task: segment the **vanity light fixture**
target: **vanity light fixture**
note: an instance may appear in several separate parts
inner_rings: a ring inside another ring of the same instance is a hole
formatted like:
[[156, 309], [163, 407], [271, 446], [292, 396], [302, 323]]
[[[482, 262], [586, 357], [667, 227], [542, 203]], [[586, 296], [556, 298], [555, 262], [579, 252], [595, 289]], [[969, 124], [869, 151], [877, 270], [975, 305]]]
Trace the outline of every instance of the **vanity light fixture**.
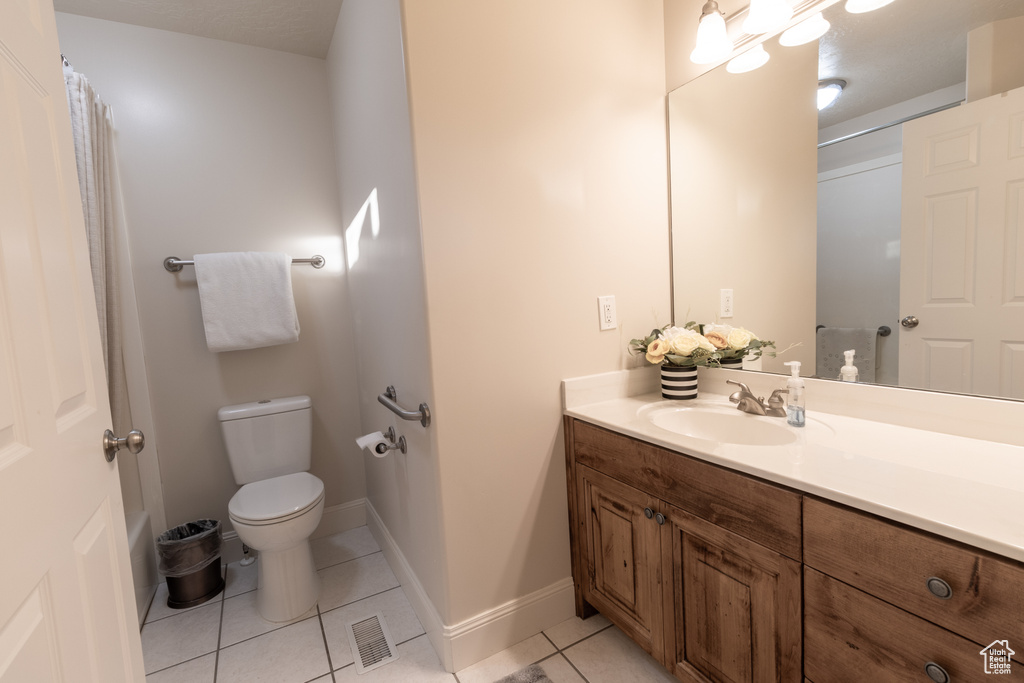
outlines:
[[834, 103], [841, 93], [847, 84], [845, 80], [839, 79], [826, 79], [819, 81], [817, 93], [817, 109], [820, 111]]
[[782, 33], [779, 39], [780, 44], [787, 47], [800, 45], [808, 43], [819, 38], [829, 30], [831, 24], [825, 20], [822, 13], [818, 12], [802, 22]]
[[742, 25], [742, 29], [746, 34], [755, 35], [772, 32], [786, 25], [792, 17], [792, 7], [788, 0], [751, 0], [747, 16]]
[[733, 50], [733, 45], [728, 36], [724, 16], [715, 0], [708, 0], [703, 7], [697, 30], [697, 37], [696, 46], [690, 56], [690, 60], [697, 64], [706, 64], [721, 61], [730, 56]]
[[756, 46], [729, 61], [726, 68], [728, 72], [737, 74], [752, 71], [762, 66], [769, 61], [770, 56], [765, 50], [762, 44], [757, 44]]
[[866, 13], [880, 8], [893, 2], [895, 0], [847, 0], [845, 7], [846, 11], [853, 13]]

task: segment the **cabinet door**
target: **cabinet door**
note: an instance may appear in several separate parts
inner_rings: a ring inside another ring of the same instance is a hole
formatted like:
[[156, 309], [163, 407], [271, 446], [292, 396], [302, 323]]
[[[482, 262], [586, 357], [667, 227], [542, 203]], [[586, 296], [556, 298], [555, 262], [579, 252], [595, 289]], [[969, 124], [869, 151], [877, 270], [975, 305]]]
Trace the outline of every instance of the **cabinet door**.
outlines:
[[584, 531], [582, 559], [585, 569], [584, 598], [660, 661], [663, 656], [662, 614], [659, 527], [655, 520], [646, 516], [646, 509], [654, 513], [655, 499], [639, 491], [584, 466], [577, 468], [580, 519], [584, 520]]
[[667, 591], [671, 612], [665, 614], [666, 644], [670, 670], [681, 680], [723, 683], [801, 682], [801, 584], [799, 563], [675, 508], [669, 508], [665, 527], [663, 569], [669, 576]]

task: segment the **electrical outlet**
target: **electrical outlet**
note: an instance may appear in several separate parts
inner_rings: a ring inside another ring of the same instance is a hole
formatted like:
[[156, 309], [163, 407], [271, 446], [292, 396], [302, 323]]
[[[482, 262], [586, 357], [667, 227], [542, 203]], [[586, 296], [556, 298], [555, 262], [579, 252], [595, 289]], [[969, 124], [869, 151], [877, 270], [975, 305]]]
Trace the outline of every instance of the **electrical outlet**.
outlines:
[[729, 318], [733, 317], [734, 302], [732, 289], [720, 289], [720, 318]]
[[617, 318], [615, 300], [615, 296], [598, 296], [600, 329], [602, 330], [612, 330], [617, 328]]

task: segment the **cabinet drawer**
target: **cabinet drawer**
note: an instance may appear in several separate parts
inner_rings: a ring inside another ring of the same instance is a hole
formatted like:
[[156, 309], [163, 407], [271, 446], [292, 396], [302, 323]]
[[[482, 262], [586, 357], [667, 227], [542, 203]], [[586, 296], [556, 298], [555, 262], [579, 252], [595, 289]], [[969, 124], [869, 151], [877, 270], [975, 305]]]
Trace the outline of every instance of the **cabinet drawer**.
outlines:
[[[981, 644], [1008, 638], [1024, 643], [1024, 565], [924, 532], [907, 528], [876, 517], [807, 497], [804, 503], [804, 560], [807, 565]], [[932, 578], [942, 579], [949, 586], [949, 598], [936, 597], [928, 585], [941, 594], [945, 589]], [[1016, 659], [1024, 660], [1024, 647], [1017, 647]]]
[[801, 495], [793, 491], [576, 420], [573, 425], [573, 446], [576, 461], [604, 473], [667, 502], [683, 510], [797, 560], [801, 558]]
[[[985, 672], [985, 661], [977, 644], [811, 569], [805, 567], [804, 675], [815, 683], [930, 683], [947, 680], [953, 683], [991, 680]], [[1024, 667], [1012, 661], [1009, 674], [997, 676], [999, 681], [1024, 682]], [[949, 676], [946, 680], [937, 666]]]

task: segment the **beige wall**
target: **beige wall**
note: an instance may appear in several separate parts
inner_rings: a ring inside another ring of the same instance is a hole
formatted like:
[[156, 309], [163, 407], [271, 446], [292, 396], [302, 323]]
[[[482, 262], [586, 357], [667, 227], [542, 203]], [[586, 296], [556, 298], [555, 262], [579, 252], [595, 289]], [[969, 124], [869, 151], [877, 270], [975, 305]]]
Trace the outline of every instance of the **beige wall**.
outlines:
[[763, 369], [781, 373], [783, 361], [800, 360], [806, 376], [814, 373], [816, 270], [816, 123], [817, 43], [797, 47], [772, 49], [769, 63], [747, 74], [730, 74], [720, 67], [670, 94], [674, 276], [676, 321], [715, 322], [718, 318], [721, 288], [734, 290], [734, 317], [720, 322], [748, 328], [762, 338], [776, 340], [779, 351], [794, 343], [802, 344], [778, 359], [764, 358]]
[[[227, 501], [236, 490], [215, 416], [219, 406], [269, 397], [309, 393], [314, 405], [313, 472], [325, 481], [327, 506], [364, 497], [363, 462], [352, 441], [360, 429], [353, 342], [340, 244], [341, 234], [325, 63], [320, 60], [235, 44], [58, 13], [61, 49], [113, 108], [147, 369], [151, 388], [168, 526], [203, 517], [220, 518], [228, 529]], [[297, 344], [213, 355], [206, 349], [193, 270], [188, 267], [177, 277], [163, 270], [161, 261], [170, 254], [189, 259], [195, 253], [244, 250], [283, 251], [302, 257], [319, 251], [328, 259], [327, 269], [296, 267], [292, 276], [302, 332]]]
[[[583, 0], [482, 3], [475, 0], [406, 0], [403, 4], [416, 171], [419, 190], [434, 393], [442, 507], [451, 597], [442, 612], [448, 624], [459, 624], [492, 608], [565, 580], [570, 572], [559, 385], [561, 379], [629, 366], [626, 343], [668, 315], [667, 191], [665, 146], [663, 21], [661, 0]], [[596, 297], [616, 295], [620, 328], [599, 332]]]
[[970, 31], [968, 35], [967, 100], [972, 101], [1024, 86], [1024, 15], [1013, 18], [993, 22]]
[[[399, 0], [344, 0], [327, 60], [334, 122], [342, 219], [350, 234], [358, 234], [358, 259], [348, 272], [358, 353], [362, 430], [365, 434], [392, 426], [409, 441], [407, 455], [394, 451], [382, 460], [365, 454], [367, 497], [439, 613], [447, 606], [446, 555], [441, 523], [439, 468], [434, 426], [426, 430], [417, 422], [399, 420], [375, 399], [389, 385], [395, 385], [401, 405], [412, 408], [424, 401], [433, 406], [420, 231], [405, 75]], [[373, 235], [372, 210], [367, 209], [361, 222], [356, 219], [373, 191], [377, 199], [379, 215], [378, 235]], [[435, 419], [446, 420], [443, 411]], [[430, 633], [435, 643], [440, 634]]]

